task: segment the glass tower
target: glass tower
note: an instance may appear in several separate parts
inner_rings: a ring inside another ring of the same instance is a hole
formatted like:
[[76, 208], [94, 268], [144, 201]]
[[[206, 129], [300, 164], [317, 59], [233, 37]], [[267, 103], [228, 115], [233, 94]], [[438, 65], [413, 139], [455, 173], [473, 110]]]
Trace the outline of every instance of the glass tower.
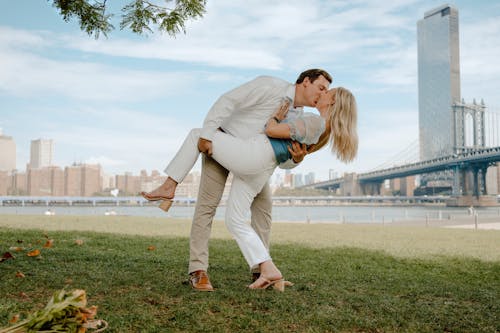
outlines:
[[424, 13], [424, 18], [417, 22], [418, 44], [418, 85], [419, 107], [419, 130], [420, 156], [421, 160], [433, 159], [440, 156], [452, 154], [454, 150], [454, 137], [455, 139], [452, 105], [460, 102], [459, 32], [458, 15], [458, 9], [446, 4]]

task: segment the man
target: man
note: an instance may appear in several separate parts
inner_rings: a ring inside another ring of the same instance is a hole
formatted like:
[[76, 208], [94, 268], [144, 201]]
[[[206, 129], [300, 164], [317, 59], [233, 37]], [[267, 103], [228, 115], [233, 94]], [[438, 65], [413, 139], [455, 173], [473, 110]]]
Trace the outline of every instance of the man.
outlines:
[[[207, 274], [208, 265], [208, 244], [213, 218], [223, 193], [228, 174], [227, 170], [210, 157], [212, 150], [211, 138], [218, 129], [237, 137], [248, 138], [263, 132], [265, 124], [280, 104], [283, 97], [289, 97], [293, 102], [293, 107], [315, 106], [321, 94], [327, 91], [332, 78], [326, 71], [319, 69], [312, 69], [301, 73], [294, 85], [277, 78], [265, 76], [258, 77], [224, 94], [217, 100], [208, 113], [204, 122], [198, 146], [199, 150], [204, 153], [202, 160], [202, 171], [198, 196], [193, 219], [190, 238], [190, 244], [189, 281], [193, 289], [200, 291], [214, 291]], [[272, 204], [269, 183], [263, 189], [255, 198], [251, 207], [251, 225], [261, 239], [268, 250], [271, 226], [271, 214]], [[306, 153], [306, 146], [294, 142], [291, 152], [292, 159], [279, 166], [282, 168], [292, 168], [302, 161]], [[256, 267], [252, 272], [258, 274]]]

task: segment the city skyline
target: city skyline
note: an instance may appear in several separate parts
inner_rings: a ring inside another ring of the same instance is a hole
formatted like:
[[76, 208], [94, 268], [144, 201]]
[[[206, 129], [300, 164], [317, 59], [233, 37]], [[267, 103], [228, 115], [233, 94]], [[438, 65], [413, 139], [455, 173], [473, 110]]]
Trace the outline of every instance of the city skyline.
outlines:
[[[57, 167], [63, 169], [70, 167], [86, 165], [93, 165], [102, 167], [100, 163], [87, 163], [79, 161], [74, 161], [70, 164], [66, 165], [60, 165], [52, 163], [54, 150], [54, 143], [52, 139], [40, 138], [35, 140], [31, 140], [30, 149], [30, 160], [26, 165], [14, 167], [5, 167], [2, 165], [7, 163], [0, 164], [0, 172], [13, 173], [26, 173], [31, 169], [40, 169]], [[2, 157], [2, 162], [11, 162], [7, 156], [15, 152], [16, 145], [14, 138], [0, 134], [0, 157]], [[140, 169], [142, 170], [124, 171], [116, 173], [110, 173], [102, 169], [102, 174], [103, 178], [127, 175], [143, 175], [148, 172], [152, 174], [161, 173], [159, 169], [150, 169], [152, 170]], [[306, 179], [314, 179], [316, 173], [312, 172], [308, 172], [304, 174], [300, 173], [294, 173], [295, 169], [288, 169], [281, 175], [276, 175], [274, 183], [279, 183], [285, 173], [292, 173], [293, 176], [300, 177], [305, 177], [298, 182], [303, 183], [311, 184], [311, 181], [306, 181]], [[330, 169], [328, 179], [332, 179], [332, 175], [339, 178], [339, 173], [334, 170]], [[4, 142], [8, 143], [9, 149], [4, 152]], [[189, 174], [199, 172], [199, 170], [193, 170]], [[32, 163], [34, 159], [36, 162]], [[8, 158], [3, 158], [4, 156]]]
[[[29, 160], [29, 141], [38, 138], [54, 139], [54, 164], [63, 166], [78, 162], [101, 165], [106, 173], [121, 174], [128, 171], [136, 174], [142, 170], [162, 170], [191, 127], [200, 126], [207, 111], [220, 94], [260, 74], [271, 75], [294, 81], [298, 72], [310, 67], [322, 67], [333, 73], [334, 86], [341, 85], [352, 90], [358, 98], [360, 146], [359, 158], [351, 165], [340, 164], [326, 149], [307, 158], [293, 173], [315, 172], [317, 179], [327, 179], [331, 168], [339, 173], [368, 171], [387, 161], [418, 138], [417, 45], [416, 23], [427, 11], [443, 4], [439, 1], [399, 1], [383, 4], [371, 1], [359, 1], [352, 4], [315, 1], [306, 4], [292, 1], [285, 4], [208, 2], [206, 17], [187, 24], [187, 33], [174, 39], [158, 33], [145, 37], [117, 31], [97, 41], [80, 32], [76, 22], [65, 23], [48, 2], [28, 3], [24, 0], [6, 5], [0, 16], [0, 111], [0, 127], [5, 135], [13, 137], [17, 146], [17, 168], [22, 170]], [[488, 107], [498, 108], [500, 100], [495, 88], [500, 86], [500, 64], [496, 61], [500, 43], [499, 5], [483, 1], [474, 2], [457, 1], [452, 4], [460, 11], [460, 48], [461, 94], [467, 102], [483, 99]], [[283, 15], [288, 19], [275, 20]]]

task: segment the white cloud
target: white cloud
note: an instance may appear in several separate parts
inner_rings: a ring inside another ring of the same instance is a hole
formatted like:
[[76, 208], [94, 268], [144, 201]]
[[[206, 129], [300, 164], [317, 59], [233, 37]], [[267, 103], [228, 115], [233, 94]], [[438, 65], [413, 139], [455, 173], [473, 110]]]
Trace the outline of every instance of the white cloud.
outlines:
[[461, 37], [460, 45], [461, 61], [461, 74], [462, 94], [470, 103], [473, 98], [485, 98], [485, 103], [500, 107], [500, 96], [498, 87], [500, 87], [500, 63], [498, 60], [500, 53], [500, 16], [496, 16], [498, 17], [469, 23], [462, 25], [460, 29]]
[[381, 66], [372, 70], [367, 76], [368, 81], [376, 83], [375, 89], [380, 90], [391, 91], [416, 92], [418, 76], [417, 75], [417, 64], [416, 45], [412, 45], [412, 46], [398, 50], [388, 54], [380, 55], [373, 57], [380, 61]]
[[56, 60], [18, 51], [6, 51], [0, 50], [0, 91], [17, 96], [26, 96], [52, 94], [77, 100], [98, 101], [132, 101], [145, 100], [161, 96], [175, 94], [191, 83], [193, 79], [186, 73], [161, 72], [140, 70], [133, 70], [117, 66], [111, 66], [90, 62]]
[[0, 26], [0, 48], [4, 49], [17, 48], [21, 48], [26, 50], [30, 50], [42, 48], [48, 46], [51, 40], [46, 38], [43, 36], [48, 32], [40, 32], [37, 34], [28, 31], [11, 28], [7, 26]]
[[109, 65], [101, 62], [69, 59], [56, 56], [53, 52], [59, 50], [62, 46], [60, 41], [71, 37], [47, 32], [33, 32], [0, 27], [0, 92], [17, 96], [40, 96], [50, 94], [56, 95], [59, 99], [64, 97], [76, 100], [91, 101], [139, 101], [176, 94], [190, 86], [196, 78], [186, 72], [134, 69], [118, 65]]
[[155, 59], [195, 63], [199, 63], [211, 66], [238, 67], [239, 68], [256, 68], [277, 69], [282, 66], [282, 60], [267, 51], [262, 49], [245, 46], [236, 47], [222, 43], [214, 43], [210, 40], [203, 39], [199, 39], [194, 36], [188, 38], [183, 36], [173, 40], [169, 37], [165, 36], [156, 36], [146, 41], [116, 40], [103, 40], [76, 39], [68, 38], [68, 46], [81, 51], [99, 53], [111, 56], [129, 57], [147, 59]]

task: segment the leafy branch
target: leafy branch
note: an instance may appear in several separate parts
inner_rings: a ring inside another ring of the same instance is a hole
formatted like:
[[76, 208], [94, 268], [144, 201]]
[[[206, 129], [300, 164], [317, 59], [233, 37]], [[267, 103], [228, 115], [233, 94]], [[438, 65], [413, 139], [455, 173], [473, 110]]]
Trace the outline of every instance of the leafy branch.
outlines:
[[[187, 20], [201, 18], [205, 12], [206, 0], [175, 0], [175, 5], [173, 8], [158, 5], [149, 0], [133, 0], [122, 8], [120, 27], [121, 30], [128, 29], [137, 34], [153, 33], [154, 25], [161, 32], [166, 32], [172, 37], [181, 32], [186, 33], [186, 29], [185, 25]], [[115, 28], [110, 22], [114, 14], [107, 12], [107, 0], [52, 0], [54, 7], [58, 8], [63, 19], [68, 22], [75, 17], [78, 19], [81, 30], [98, 39], [101, 33], [105, 36]], [[173, 2], [174, 0], [165, 0], [164, 3]]]

